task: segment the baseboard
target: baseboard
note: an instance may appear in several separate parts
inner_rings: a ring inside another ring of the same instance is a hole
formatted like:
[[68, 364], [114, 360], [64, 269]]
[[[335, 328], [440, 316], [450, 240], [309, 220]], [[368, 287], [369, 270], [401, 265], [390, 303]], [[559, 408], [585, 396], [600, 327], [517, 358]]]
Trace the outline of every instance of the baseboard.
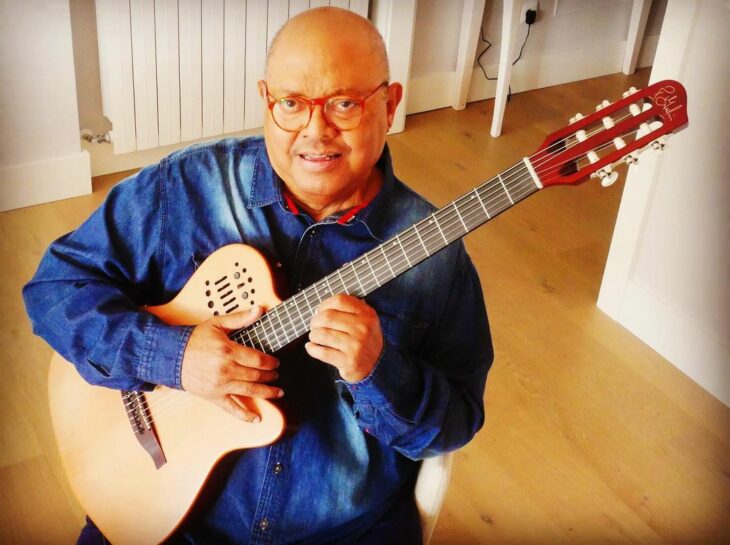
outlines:
[[[512, 69], [511, 88], [514, 93], [582, 80], [620, 72], [622, 67], [626, 41], [620, 42], [604, 43], [588, 47], [551, 53], [524, 58]], [[406, 113], [411, 114], [451, 106], [455, 72], [446, 72], [412, 79], [409, 82], [408, 103]], [[496, 81], [486, 80], [480, 68], [476, 67], [473, 71], [467, 102], [489, 99], [495, 97]], [[639, 67], [648, 66], [652, 64], [659, 36], [648, 36], [644, 41], [638, 63]], [[489, 77], [496, 77], [498, 70], [498, 64], [484, 66]]]
[[[621, 70], [626, 42], [618, 42], [607, 45], [603, 44], [596, 46], [526, 58], [514, 67], [512, 79], [512, 90], [517, 92], [545, 87], [615, 73]], [[196, 143], [232, 136], [237, 137], [263, 134], [261, 128], [249, 130], [197, 141], [180, 143], [158, 148], [122, 154], [114, 154], [111, 144], [89, 144], [82, 141], [82, 147], [90, 153], [92, 177], [134, 169], [157, 162], [174, 151]], [[409, 80], [407, 114], [411, 114], [451, 106], [455, 72], [447, 72]], [[467, 101], [483, 100], [494, 97], [497, 82], [485, 80], [480, 68], [475, 68]], [[644, 41], [638, 65], [647, 66], [653, 62], [658, 36], [647, 36]], [[496, 75], [498, 68], [496, 64], [487, 67], [487, 74]]]
[[695, 382], [730, 408], [730, 368], [727, 364], [730, 360], [730, 350], [721, 339], [714, 338], [705, 331], [679, 314], [675, 310], [658, 299], [649, 291], [629, 280], [618, 316], [618, 321], [635, 335], [668, 360]]
[[83, 150], [77, 154], [30, 163], [0, 168], [0, 211], [4, 211], [82, 195], [90, 194], [92, 190], [91, 179], [90, 158], [88, 152]]

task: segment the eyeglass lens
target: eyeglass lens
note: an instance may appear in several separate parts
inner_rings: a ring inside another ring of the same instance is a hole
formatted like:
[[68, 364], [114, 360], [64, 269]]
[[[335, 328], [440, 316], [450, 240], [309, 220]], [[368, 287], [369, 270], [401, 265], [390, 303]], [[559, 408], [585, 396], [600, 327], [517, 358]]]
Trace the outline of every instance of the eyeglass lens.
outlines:
[[[276, 101], [273, 106], [272, 113], [276, 122], [282, 129], [293, 131], [303, 129], [309, 122], [313, 107], [307, 100], [297, 97], [286, 97]], [[360, 122], [362, 115], [362, 107], [359, 100], [343, 96], [330, 98], [323, 106], [323, 114], [328, 123], [341, 130], [349, 130], [355, 128]]]

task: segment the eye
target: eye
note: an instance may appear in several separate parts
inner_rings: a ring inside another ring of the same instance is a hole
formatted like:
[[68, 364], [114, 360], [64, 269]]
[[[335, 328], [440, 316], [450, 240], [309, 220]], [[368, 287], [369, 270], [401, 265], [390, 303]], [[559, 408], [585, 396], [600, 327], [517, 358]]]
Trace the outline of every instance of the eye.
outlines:
[[277, 101], [277, 106], [285, 113], [296, 113], [302, 110], [304, 106], [302, 102], [292, 97], [285, 97]]
[[337, 97], [329, 100], [329, 109], [335, 113], [342, 114], [350, 114], [356, 112], [359, 108], [359, 103], [357, 100], [347, 97]]

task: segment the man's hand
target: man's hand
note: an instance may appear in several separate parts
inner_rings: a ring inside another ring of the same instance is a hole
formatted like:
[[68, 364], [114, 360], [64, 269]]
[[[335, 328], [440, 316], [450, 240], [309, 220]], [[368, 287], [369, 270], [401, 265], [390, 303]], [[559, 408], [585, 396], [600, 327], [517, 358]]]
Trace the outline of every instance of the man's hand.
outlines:
[[196, 326], [191, 333], [184, 353], [181, 372], [181, 380], [183, 388], [192, 394], [209, 399], [235, 416], [249, 422], [257, 422], [261, 418], [234, 399], [232, 395], [266, 398], [279, 398], [284, 394], [281, 389], [264, 384], [276, 380], [278, 373], [274, 370], [280, 365], [276, 358], [253, 349], [236, 343], [228, 338], [228, 333], [247, 326], [256, 321], [262, 315], [262, 309], [257, 307], [248, 312], [241, 312], [213, 318]]
[[383, 338], [378, 316], [374, 309], [363, 301], [353, 296], [339, 294], [323, 301], [311, 321], [309, 338], [311, 342], [306, 343], [305, 348], [310, 356], [336, 367], [343, 379], [349, 382], [358, 382], [369, 375], [379, 358], [383, 348]]

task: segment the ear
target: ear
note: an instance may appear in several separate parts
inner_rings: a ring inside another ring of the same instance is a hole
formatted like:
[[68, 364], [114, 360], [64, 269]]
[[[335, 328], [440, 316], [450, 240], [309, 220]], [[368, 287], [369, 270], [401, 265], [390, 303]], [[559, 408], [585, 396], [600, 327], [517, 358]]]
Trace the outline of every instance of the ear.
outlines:
[[266, 90], [266, 85], [264, 81], [265, 80], [259, 80], [257, 83], [258, 90], [259, 94], [262, 99], [262, 100], [267, 101]]
[[393, 123], [395, 114], [398, 106], [401, 101], [403, 94], [403, 88], [401, 84], [396, 81], [388, 86], [387, 111], [387, 117], [388, 129], [390, 129]]

